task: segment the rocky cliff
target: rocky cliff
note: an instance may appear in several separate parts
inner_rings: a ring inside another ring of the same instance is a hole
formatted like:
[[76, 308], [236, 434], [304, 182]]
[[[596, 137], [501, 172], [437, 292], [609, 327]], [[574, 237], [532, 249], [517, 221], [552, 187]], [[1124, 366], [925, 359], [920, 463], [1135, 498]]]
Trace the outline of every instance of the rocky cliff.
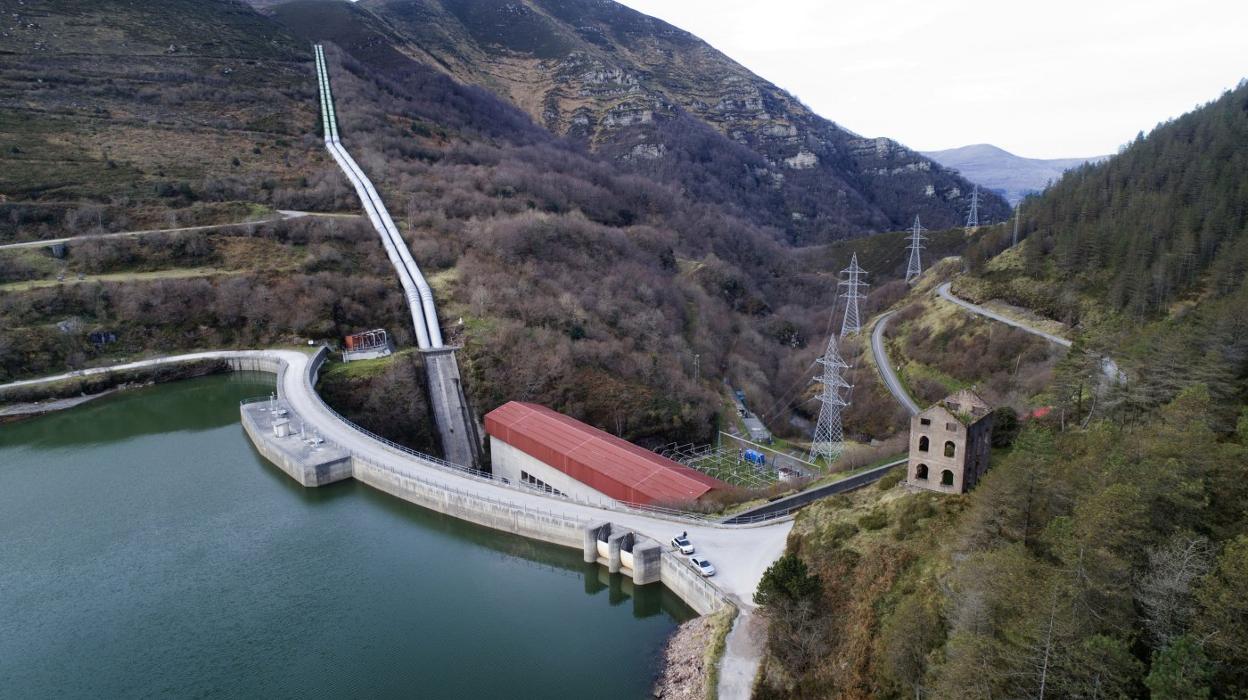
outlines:
[[[966, 179], [890, 139], [861, 137], [816, 114], [791, 95], [759, 77], [692, 34], [608, 0], [364, 0], [356, 6], [319, 7], [317, 13], [336, 12], [335, 20], [304, 24], [305, 34], [343, 43], [357, 56], [365, 43], [390, 45], [388, 60], [415, 60], [434, 66], [460, 82], [485, 87], [523, 109], [537, 123], [639, 173], [677, 183], [701, 198], [731, 204], [757, 223], [773, 226], [792, 243], [822, 242], [869, 232], [903, 228], [918, 214], [932, 229], [955, 225], [964, 219], [971, 193]], [[1007, 218], [1008, 205], [994, 194], [981, 204], [981, 219]], [[299, 2], [282, 11], [283, 18], [298, 24], [316, 3]]]

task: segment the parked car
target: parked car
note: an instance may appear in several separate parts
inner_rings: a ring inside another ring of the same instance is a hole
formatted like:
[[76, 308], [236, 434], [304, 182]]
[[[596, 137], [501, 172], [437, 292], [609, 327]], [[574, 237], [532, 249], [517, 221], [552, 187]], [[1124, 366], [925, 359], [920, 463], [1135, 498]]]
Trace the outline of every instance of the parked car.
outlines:
[[715, 566], [708, 560], [698, 557], [689, 557], [689, 563], [694, 565], [694, 569], [698, 569], [698, 573], [705, 576], [715, 576]]
[[685, 555], [694, 555], [695, 549], [686, 535], [682, 534], [675, 537], [671, 540], [671, 546], [682, 554]]
[[713, 576], [716, 572], [715, 567], [706, 559], [698, 557], [690, 557], [689, 559], [695, 568], [700, 572], [702, 576], [707, 577]]

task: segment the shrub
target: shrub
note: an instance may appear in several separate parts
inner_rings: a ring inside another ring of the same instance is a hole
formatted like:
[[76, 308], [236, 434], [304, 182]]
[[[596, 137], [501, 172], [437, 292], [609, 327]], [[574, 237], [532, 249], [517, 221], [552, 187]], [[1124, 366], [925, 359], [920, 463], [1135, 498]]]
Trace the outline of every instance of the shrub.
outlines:
[[1021, 424], [1018, 414], [1013, 408], [1007, 406], [996, 409], [993, 413], [993, 431], [991, 441], [993, 448], [1005, 448], [1012, 445], [1021, 430]]
[[892, 488], [902, 481], [905, 477], [906, 473], [905, 469], [901, 467], [897, 467], [888, 471], [877, 483], [877, 488], [882, 491], [888, 490]]
[[881, 509], [876, 509], [858, 519], [858, 523], [859, 527], [867, 531], [874, 531], [882, 529], [889, 524], [889, 518], [887, 512]]
[[819, 577], [810, 573], [805, 562], [797, 555], [789, 553], [784, 555], [770, 566], [764, 573], [754, 597], [755, 604], [766, 606], [775, 606], [817, 598], [821, 591], [822, 587]]

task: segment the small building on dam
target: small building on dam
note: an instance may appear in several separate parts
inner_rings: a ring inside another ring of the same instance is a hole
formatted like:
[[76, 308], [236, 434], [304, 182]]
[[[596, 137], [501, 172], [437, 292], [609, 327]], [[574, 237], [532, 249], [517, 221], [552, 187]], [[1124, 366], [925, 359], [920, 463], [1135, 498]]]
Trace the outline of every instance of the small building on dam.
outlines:
[[554, 493], [599, 501], [607, 499], [645, 505], [674, 505], [698, 501], [714, 490], [728, 488], [728, 484], [574, 419], [540, 405], [512, 401], [485, 415], [485, 428], [489, 438], [494, 476]]

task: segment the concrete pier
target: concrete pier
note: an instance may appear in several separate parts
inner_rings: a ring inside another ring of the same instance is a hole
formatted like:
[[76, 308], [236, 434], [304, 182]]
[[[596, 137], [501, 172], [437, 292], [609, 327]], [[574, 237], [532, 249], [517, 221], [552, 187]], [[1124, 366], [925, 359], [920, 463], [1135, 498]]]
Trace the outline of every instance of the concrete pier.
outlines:
[[257, 450], [268, 460], [305, 487], [316, 487], [351, 478], [353, 471], [350, 454], [323, 441], [319, 444], [303, 439], [299, 433], [300, 417], [281, 402], [262, 401], [243, 405], [240, 411], [241, 424]]

